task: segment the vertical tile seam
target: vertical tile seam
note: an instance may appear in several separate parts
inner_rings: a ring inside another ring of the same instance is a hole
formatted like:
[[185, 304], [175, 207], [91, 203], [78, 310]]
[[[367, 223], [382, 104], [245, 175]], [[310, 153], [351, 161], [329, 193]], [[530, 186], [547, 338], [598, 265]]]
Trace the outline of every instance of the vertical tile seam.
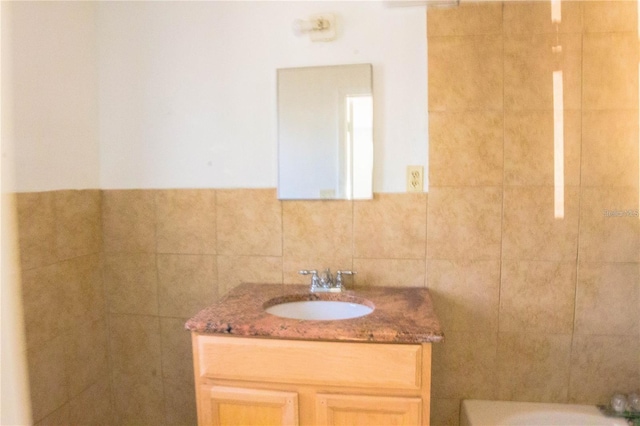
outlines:
[[[48, 342], [54, 342], [56, 338], [60, 338], [62, 350], [62, 368], [64, 369], [65, 401], [42, 417], [39, 421], [43, 420], [50, 415], [61, 409], [65, 405], [70, 404], [71, 398], [71, 388], [70, 367], [68, 364], [68, 336], [75, 327], [67, 324], [56, 336], [51, 338]], [[61, 254], [59, 241], [60, 235], [60, 222], [59, 218], [62, 216], [59, 211], [59, 201], [63, 190], [54, 190], [50, 192], [53, 212], [53, 244], [54, 260], [51, 265], [56, 265], [69, 264], [70, 260], [64, 258]], [[36, 350], [34, 345], [31, 350]], [[26, 344], [26, 335], [25, 342]]]
[[[502, 35], [501, 33], [502, 47], [501, 55], [502, 63], [502, 69], [503, 73], [502, 78], [502, 158], [502, 177], [501, 188], [502, 190], [500, 226], [500, 248], [499, 271], [498, 275], [499, 283], [498, 298], [496, 318], [497, 322], [496, 327], [496, 350], [495, 354], [496, 368], [496, 376], [498, 372], [497, 367], [498, 354], [500, 335], [500, 321], [501, 305], [503, 289], [503, 269], [504, 247], [504, 226], [505, 204], [505, 131], [506, 113], [505, 100], [506, 96], [505, 91], [505, 76], [506, 72], [505, 55], [505, 18], [504, 13], [505, 3], [503, 0], [501, 7]], [[494, 389], [497, 395], [498, 389]]]
[[[106, 190], [100, 190], [100, 219], [101, 225], [100, 229], [101, 249], [101, 274], [103, 289], [103, 293], [105, 305], [105, 316], [107, 332], [107, 362], [108, 372], [109, 394], [110, 399], [109, 404], [112, 416], [117, 417], [116, 405], [114, 395], [115, 384], [113, 375], [114, 371], [114, 366], [112, 350], [111, 307], [110, 299], [105, 274], [105, 270], [106, 242], [104, 236], [104, 230], [105, 212], [104, 210]], [[111, 418], [115, 422], [118, 418]]]
[[[355, 200], [350, 200], [351, 218], [351, 230], [350, 241], [351, 245], [350, 252], [350, 270], [354, 270], [355, 245], [355, 229], [356, 225], [355, 210]], [[355, 278], [352, 275], [352, 283]], [[373, 188], [372, 190], [372, 198], [373, 196]]]
[[428, 263], [428, 256], [427, 252], [428, 246], [428, 209], [429, 197], [428, 190], [425, 194], [425, 215], [424, 220], [425, 220], [424, 243], [424, 256], [423, 263], [425, 270], [423, 287], [428, 288], [428, 270], [429, 272]]
[[500, 388], [501, 377], [499, 373], [498, 365], [500, 348], [500, 320], [502, 289], [503, 282], [502, 281], [502, 267], [504, 252], [504, 222], [505, 200], [505, 120], [506, 116], [505, 109], [505, 74], [506, 70], [505, 59], [505, 13], [504, 15], [505, 1], [501, 2], [501, 19], [502, 27], [501, 36], [502, 48], [501, 52], [502, 68], [502, 172], [501, 193], [502, 197], [501, 201], [500, 224], [500, 255], [498, 267], [499, 268], [498, 277], [499, 282], [498, 291], [498, 299], [496, 316], [495, 345], [493, 372], [497, 379], [492, 383], [493, 387], [492, 391], [494, 395], [498, 395]]
[[284, 251], [285, 240], [284, 233], [285, 233], [284, 226], [284, 201], [278, 198], [278, 189], [276, 186], [276, 200], [279, 205], [279, 209], [280, 213], [279, 215], [280, 235], [280, 244], [281, 242], [280, 251], [280, 280], [282, 284], [286, 284], [285, 283], [284, 275], [285, 276], [284, 270], [285, 266]]
[[221, 280], [219, 264], [219, 225], [220, 220], [219, 216], [218, 199], [219, 191], [214, 189], [214, 193], [213, 196], [214, 200], [215, 218], [214, 229], [215, 227], [215, 246], [214, 250], [216, 273], [216, 301], [222, 296], [220, 293], [221, 284]]
[[158, 253], [158, 212], [160, 195], [162, 190], [151, 189], [145, 191], [151, 191], [153, 196], [153, 223], [155, 272], [156, 277], [155, 281], [157, 312], [153, 317], [155, 318], [156, 332], [158, 333], [159, 353], [159, 360], [160, 362], [159, 369], [162, 397], [162, 418], [165, 423], [168, 416], [166, 403], [167, 399], [167, 391], [165, 390], [164, 367], [163, 341], [161, 319], [160, 292], [159, 256]]
[[575, 269], [574, 304], [570, 345], [569, 352], [569, 370], [567, 376], [567, 401], [570, 402], [572, 393], [572, 360], [574, 357], [574, 346], [576, 330], [576, 323], [578, 304], [578, 288], [580, 277], [580, 238], [582, 223], [581, 219], [582, 215], [583, 183], [583, 162], [584, 148], [583, 144], [584, 134], [584, 41], [585, 34], [584, 21], [584, 7], [580, 3], [580, 26], [581, 30], [580, 35], [580, 94], [580, 153], [579, 170], [580, 170], [578, 183], [579, 187], [578, 200], [578, 215], [575, 260]]

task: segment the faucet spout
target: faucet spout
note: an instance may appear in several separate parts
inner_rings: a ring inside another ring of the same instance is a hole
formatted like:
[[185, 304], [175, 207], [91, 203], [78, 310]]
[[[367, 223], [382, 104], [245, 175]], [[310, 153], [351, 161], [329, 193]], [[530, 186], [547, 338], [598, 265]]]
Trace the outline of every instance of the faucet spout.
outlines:
[[329, 289], [333, 286], [333, 281], [330, 269], [328, 268], [324, 270], [320, 279], [320, 284], [322, 288]]

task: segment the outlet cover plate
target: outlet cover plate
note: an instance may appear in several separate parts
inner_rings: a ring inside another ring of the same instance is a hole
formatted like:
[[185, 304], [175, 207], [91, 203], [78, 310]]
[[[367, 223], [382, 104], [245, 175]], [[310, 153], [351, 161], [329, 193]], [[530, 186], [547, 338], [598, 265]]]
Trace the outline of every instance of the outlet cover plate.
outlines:
[[412, 165], [414, 166], [407, 166], [406, 180], [407, 184], [407, 192], [423, 192], [424, 180], [424, 167], [422, 166]]

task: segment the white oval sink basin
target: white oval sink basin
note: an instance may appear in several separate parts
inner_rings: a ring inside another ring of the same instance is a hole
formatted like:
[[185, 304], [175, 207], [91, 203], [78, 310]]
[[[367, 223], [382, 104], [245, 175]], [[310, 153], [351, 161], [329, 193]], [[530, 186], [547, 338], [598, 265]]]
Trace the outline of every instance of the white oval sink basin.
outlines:
[[305, 300], [301, 301], [296, 301], [280, 303], [264, 308], [266, 312], [280, 317], [303, 320], [340, 320], [361, 317], [369, 314], [373, 312], [374, 308], [364, 304], [346, 301], [326, 300]]

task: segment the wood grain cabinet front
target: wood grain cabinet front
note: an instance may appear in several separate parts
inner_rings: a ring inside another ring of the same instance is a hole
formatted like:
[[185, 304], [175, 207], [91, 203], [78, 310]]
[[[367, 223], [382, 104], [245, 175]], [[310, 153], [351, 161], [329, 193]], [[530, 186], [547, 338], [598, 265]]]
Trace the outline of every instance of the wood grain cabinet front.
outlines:
[[422, 399], [415, 397], [389, 397], [358, 395], [328, 394], [317, 395], [316, 412], [316, 424], [329, 426], [348, 425], [421, 425]]
[[362, 425], [392, 424], [397, 425], [429, 425], [431, 348], [430, 343], [414, 344], [386, 344], [310, 341], [245, 338], [194, 333], [192, 335], [199, 425]]
[[298, 400], [296, 392], [289, 392], [210, 385], [202, 385], [199, 402], [199, 424], [216, 425], [271, 425], [294, 426], [298, 425]]

